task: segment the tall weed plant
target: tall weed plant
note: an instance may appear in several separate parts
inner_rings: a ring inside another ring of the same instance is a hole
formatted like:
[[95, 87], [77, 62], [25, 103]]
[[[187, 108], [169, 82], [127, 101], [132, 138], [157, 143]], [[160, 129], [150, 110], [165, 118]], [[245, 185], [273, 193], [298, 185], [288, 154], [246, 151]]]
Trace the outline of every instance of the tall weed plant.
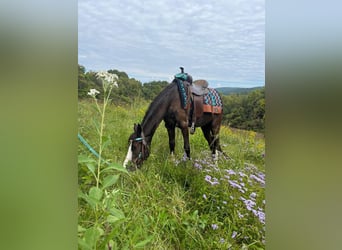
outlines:
[[80, 154], [78, 160], [79, 166], [84, 169], [87, 177], [83, 179], [88, 185], [84, 183], [79, 183], [79, 213], [78, 236], [79, 249], [111, 249], [113, 244], [110, 236], [113, 232], [112, 224], [125, 218], [124, 213], [120, 210], [116, 208], [116, 198], [119, 188], [111, 189], [112, 186], [116, 184], [119, 178], [119, 172], [128, 173], [121, 165], [107, 161], [103, 157], [103, 151], [111, 142], [110, 137], [105, 135], [105, 120], [106, 108], [110, 101], [109, 97], [112, 90], [116, 85], [117, 75], [101, 72], [97, 76], [103, 91], [103, 100], [99, 101], [96, 96], [101, 92], [95, 89], [90, 89], [88, 94], [93, 100], [98, 116], [93, 117], [93, 122], [97, 137], [98, 154], [94, 154], [98, 158], [94, 160], [94, 155], [85, 154]]

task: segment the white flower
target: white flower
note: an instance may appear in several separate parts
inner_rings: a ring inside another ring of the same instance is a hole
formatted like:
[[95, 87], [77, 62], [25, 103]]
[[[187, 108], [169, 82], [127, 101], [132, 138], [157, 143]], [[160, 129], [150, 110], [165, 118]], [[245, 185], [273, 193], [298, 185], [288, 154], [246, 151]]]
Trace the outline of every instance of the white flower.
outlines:
[[95, 75], [99, 78], [100, 78], [110, 85], [112, 84], [116, 87], [118, 87], [118, 85], [116, 81], [117, 81], [118, 77], [116, 74], [109, 73], [105, 71], [100, 71]]
[[97, 91], [99, 90], [94, 89], [90, 89], [90, 90], [87, 94], [93, 97], [94, 97], [101, 92]]

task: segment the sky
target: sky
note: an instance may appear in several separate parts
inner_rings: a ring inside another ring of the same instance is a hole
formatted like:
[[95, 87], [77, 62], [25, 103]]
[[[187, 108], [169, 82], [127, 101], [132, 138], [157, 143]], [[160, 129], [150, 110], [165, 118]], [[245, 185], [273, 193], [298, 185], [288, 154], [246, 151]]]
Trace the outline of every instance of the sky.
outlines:
[[143, 83], [158, 80], [172, 81], [174, 75], [180, 72], [180, 65], [195, 79], [206, 79], [211, 87], [253, 87], [265, 85], [265, 0], [189, 0], [185, 1], [173, 0], [96, 0], [78, 0], [78, 58], [79, 64], [92, 71], [115, 69], [126, 72], [131, 78], [135, 78]]

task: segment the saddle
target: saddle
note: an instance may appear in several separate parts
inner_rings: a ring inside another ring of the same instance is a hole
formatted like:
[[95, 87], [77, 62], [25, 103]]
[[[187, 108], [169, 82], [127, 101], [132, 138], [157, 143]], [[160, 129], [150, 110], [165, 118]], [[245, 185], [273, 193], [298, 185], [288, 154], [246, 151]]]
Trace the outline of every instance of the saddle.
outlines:
[[191, 93], [198, 96], [202, 96], [208, 93], [209, 92], [208, 87], [208, 82], [205, 80], [195, 80], [190, 87]]
[[202, 116], [203, 112], [203, 99], [205, 94], [208, 94], [209, 90], [208, 89], [208, 82], [205, 80], [196, 80], [190, 86], [191, 97], [192, 103], [192, 110], [190, 118], [191, 118], [191, 122], [190, 133], [194, 135], [195, 129], [196, 118], [198, 118]]

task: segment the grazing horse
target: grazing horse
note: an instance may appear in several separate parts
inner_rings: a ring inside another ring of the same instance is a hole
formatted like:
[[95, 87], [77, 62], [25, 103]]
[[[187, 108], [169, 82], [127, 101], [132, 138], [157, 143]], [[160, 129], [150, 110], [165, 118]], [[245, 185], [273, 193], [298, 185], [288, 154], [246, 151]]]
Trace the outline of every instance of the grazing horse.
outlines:
[[[173, 156], [175, 147], [175, 128], [179, 127], [182, 133], [184, 142], [184, 148], [187, 158], [190, 158], [189, 130], [191, 117], [193, 112], [191, 108], [194, 104], [191, 91], [193, 84], [186, 81], [181, 81], [175, 78], [170, 84], [166, 86], [152, 102], [146, 112], [141, 124], [134, 124], [134, 131], [129, 138], [129, 146], [126, 158], [123, 164], [126, 169], [129, 161], [133, 163], [135, 168], [140, 168], [144, 160], [148, 158], [150, 151], [151, 142], [154, 134], [161, 121], [164, 120], [166, 128], [168, 132], [170, 152]], [[213, 155], [217, 156], [217, 150], [222, 152], [219, 141], [219, 133], [223, 114], [222, 109], [222, 103], [220, 98], [215, 89], [209, 89], [217, 94], [215, 98], [221, 103], [221, 113], [203, 111], [200, 116], [196, 117], [196, 121], [192, 120], [194, 127], [201, 127]]]

